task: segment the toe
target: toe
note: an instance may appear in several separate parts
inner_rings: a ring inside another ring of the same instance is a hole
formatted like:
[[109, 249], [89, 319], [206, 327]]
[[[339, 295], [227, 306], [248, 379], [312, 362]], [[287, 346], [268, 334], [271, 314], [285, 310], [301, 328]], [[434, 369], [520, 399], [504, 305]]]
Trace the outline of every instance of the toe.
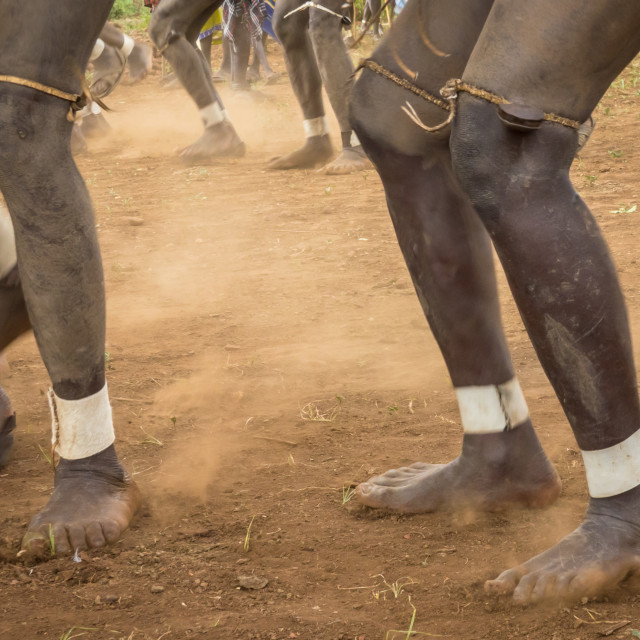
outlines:
[[514, 568], [503, 572], [496, 579], [486, 581], [484, 586], [486, 592], [496, 595], [507, 595], [513, 593], [523, 572], [518, 568]]
[[86, 538], [89, 548], [99, 548], [105, 546], [106, 542], [102, 527], [99, 522], [90, 522], [86, 527]]
[[85, 534], [85, 530], [84, 526], [77, 524], [72, 524], [68, 526], [68, 536], [71, 550], [77, 550], [75, 549], [84, 550], [87, 548], [87, 543]]
[[107, 543], [112, 543], [116, 541], [120, 536], [123, 530], [121, 526], [114, 520], [105, 520], [101, 522], [101, 524], [105, 539]]
[[57, 556], [57, 554], [63, 554], [67, 553], [72, 549], [68, 538], [66, 526], [60, 522], [52, 526], [50, 532], [50, 537], [54, 546], [53, 550]]
[[517, 585], [513, 593], [513, 601], [519, 604], [526, 604], [532, 601], [532, 594], [535, 588], [540, 575], [538, 572], [532, 572], [523, 576]]
[[557, 580], [557, 574], [553, 573], [546, 573], [539, 576], [531, 593], [531, 602], [541, 602], [550, 599], [555, 592], [555, 587]]

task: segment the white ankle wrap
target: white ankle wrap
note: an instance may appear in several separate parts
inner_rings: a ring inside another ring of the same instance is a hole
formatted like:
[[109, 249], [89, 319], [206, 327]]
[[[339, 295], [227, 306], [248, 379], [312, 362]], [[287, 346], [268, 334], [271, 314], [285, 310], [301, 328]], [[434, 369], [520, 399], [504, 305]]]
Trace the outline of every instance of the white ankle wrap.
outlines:
[[135, 41], [129, 36], [123, 33], [124, 40], [124, 44], [120, 47], [120, 52], [124, 55], [125, 59], [129, 57], [135, 45]]
[[17, 260], [14, 232], [11, 220], [7, 213], [0, 204], [0, 279], [9, 273], [16, 264]]
[[361, 145], [360, 141], [355, 132], [352, 131], [350, 138], [350, 143], [352, 147], [356, 147]]
[[303, 125], [306, 138], [327, 135], [329, 131], [327, 120], [325, 116], [316, 118], [303, 120]]
[[70, 460], [86, 458], [102, 451], [111, 445], [115, 440], [111, 409], [106, 382], [104, 387], [97, 393], [79, 400], [65, 400], [60, 398], [54, 393], [53, 389], [49, 389], [48, 396], [52, 417], [52, 448], [63, 458]]
[[604, 498], [618, 495], [635, 487], [640, 484], [640, 429], [620, 443], [604, 449], [591, 451], [581, 451], [584, 462], [589, 492], [592, 498]]
[[460, 387], [455, 389], [458, 401], [464, 433], [498, 433], [512, 429], [526, 421], [529, 415], [527, 405], [518, 381], [515, 377], [506, 383], [497, 385]]
[[225, 120], [224, 114], [217, 102], [215, 102], [199, 110], [201, 118], [204, 124], [205, 128], [221, 123]]
[[100, 38], [98, 38], [95, 43], [90, 56], [89, 60], [92, 61], [96, 60], [103, 53], [105, 46], [104, 41]]

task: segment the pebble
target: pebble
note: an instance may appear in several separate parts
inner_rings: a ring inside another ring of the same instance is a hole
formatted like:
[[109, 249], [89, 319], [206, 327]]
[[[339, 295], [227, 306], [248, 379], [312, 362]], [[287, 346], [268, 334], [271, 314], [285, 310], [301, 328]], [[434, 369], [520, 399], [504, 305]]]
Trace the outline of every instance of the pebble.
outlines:
[[165, 588], [161, 585], [152, 585], [150, 589], [151, 593], [157, 594], [160, 593], [164, 592]]

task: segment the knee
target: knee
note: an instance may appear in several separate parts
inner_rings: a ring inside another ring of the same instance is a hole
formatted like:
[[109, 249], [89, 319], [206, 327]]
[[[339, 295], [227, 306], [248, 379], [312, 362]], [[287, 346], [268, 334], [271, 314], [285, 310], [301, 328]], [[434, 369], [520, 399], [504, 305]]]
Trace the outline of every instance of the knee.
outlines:
[[316, 47], [325, 43], [331, 42], [331, 46], [339, 46], [344, 49], [346, 55], [346, 48], [341, 37], [342, 29], [342, 21], [336, 16], [317, 10], [313, 14], [310, 18], [309, 23], [309, 34]]
[[149, 24], [149, 35], [155, 46], [161, 51], [170, 43], [173, 32], [173, 21], [171, 15], [164, 4], [160, 2], [152, 14]]
[[285, 48], [296, 46], [296, 42], [302, 40], [306, 37], [307, 23], [306, 11], [296, 13], [286, 17], [289, 12], [296, 8], [297, 4], [289, 2], [285, 0], [280, 0], [276, 5], [272, 21], [272, 25], [278, 38]]
[[[406, 90], [365, 68], [354, 84], [350, 95], [349, 114], [351, 125], [368, 155], [378, 164], [372, 155], [377, 153], [383, 158], [387, 150], [408, 156], [428, 158], [447, 149], [449, 132], [448, 128], [432, 134], [426, 133], [417, 127], [401, 109], [407, 101]], [[447, 116], [445, 111], [420, 99], [408, 98], [422, 119], [432, 125], [437, 124]]]
[[565, 188], [569, 183], [568, 172], [576, 150], [577, 132], [561, 125], [545, 123], [536, 131], [522, 132], [510, 128], [499, 119], [496, 105], [462, 94], [460, 98], [451, 134], [450, 145], [453, 168], [458, 181], [488, 229], [504, 222], [509, 211], [542, 192], [546, 193], [556, 188]]

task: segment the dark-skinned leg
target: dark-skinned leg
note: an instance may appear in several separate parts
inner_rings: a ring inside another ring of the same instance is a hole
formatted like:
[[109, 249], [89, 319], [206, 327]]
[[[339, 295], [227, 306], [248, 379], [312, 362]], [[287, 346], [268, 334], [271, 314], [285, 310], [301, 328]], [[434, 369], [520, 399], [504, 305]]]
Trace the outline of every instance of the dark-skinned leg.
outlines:
[[254, 54], [254, 61], [257, 65], [258, 76], [260, 65], [264, 71], [266, 84], [274, 84], [279, 78], [279, 74], [272, 69], [267, 58], [265, 40], [266, 42], [267, 34], [263, 32], [262, 36], [253, 40]]
[[[70, 153], [71, 124], [67, 119], [69, 103], [24, 87], [5, 85], [0, 100], [0, 185], [13, 221], [22, 289], [41, 355], [49, 373], [57, 400], [66, 405], [106, 392], [104, 374], [104, 290], [100, 257], [90, 199]], [[61, 458], [55, 473], [53, 495], [43, 510], [32, 520], [22, 546], [37, 551], [45, 548], [52, 532], [58, 552], [65, 552], [73, 548], [99, 547], [118, 538], [130, 522], [140, 502], [139, 491], [119, 462], [112, 443], [83, 459]], [[63, 90], [79, 92], [72, 69], [85, 69], [93, 43], [107, 17], [111, 1], [93, 3], [91, 11], [77, 13], [70, 2], [51, 3], [41, 0], [26, 5], [17, 1], [4, 3], [0, 11], [0, 72], [31, 78]], [[74, 432], [80, 436], [96, 432], [97, 425], [80, 422]], [[16, 38], [29, 31], [34, 39], [20, 47]]]
[[309, 13], [306, 9], [293, 14], [286, 18], [284, 16], [301, 5], [303, 0], [278, 0], [274, 9], [273, 26], [283, 47], [285, 61], [293, 89], [304, 116], [304, 126], [306, 142], [303, 147], [287, 155], [273, 159], [269, 164], [270, 169], [314, 168], [323, 165], [333, 154], [322, 98], [322, 80], [309, 34]]
[[[577, 131], [559, 124], [545, 123], [535, 132], [523, 133], [506, 128], [498, 118], [496, 106], [462, 93], [453, 129], [451, 143], [455, 171], [491, 236], [537, 354], [561, 402], [583, 454], [591, 498], [583, 525], [555, 546], [487, 584], [491, 591], [512, 594], [516, 601], [526, 603], [546, 599], [570, 599], [598, 594], [640, 568], [640, 410], [625, 306], [610, 255], [594, 219], [571, 185], [568, 172], [577, 146]], [[497, 0], [462, 78], [466, 81], [520, 103], [581, 121], [586, 120], [611, 82], [640, 49], [640, 19], [636, 7], [621, 1], [580, 4], [580, 21], [575, 21], [576, 2], [560, 3], [546, 0], [534, 4], [521, 0]], [[544, 77], [545, 83], [532, 81]]]
[[251, 48], [251, 39], [248, 27], [241, 18], [238, 23], [234, 32], [234, 40], [231, 44], [231, 67], [232, 71], [231, 78], [231, 89], [238, 91], [246, 91], [250, 89], [247, 79], [247, 72]]
[[[434, 125], [446, 118], [446, 111], [426, 102], [366, 68], [353, 89], [352, 123], [381, 176], [396, 233], [424, 311], [446, 361], [454, 385], [457, 389], [497, 386], [515, 377], [501, 323], [490, 241], [470, 203], [453, 175], [448, 144], [448, 129], [438, 134], [416, 134], [416, 126], [400, 109], [408, 99], [425, 122]], [[525, 419], [516, 428], [500, 433], [465, 433], [461, 456], [449, 464], [434, 465], [419, 463], [407, 468], [395, 469], [358, 486], [358, 497], [366, 505], [421, 513], [444, 508], [496, 509], [512, 505], [542, 506], [556, 499], [561, 483], [541, 448], [529, 419]], [[449, 77], [460, 74], [492, 4], [489, 0], [463, 12], [467, 2], [423, 0], [421, 8], [413, 2], [392, 29], [384, 43], [374, 51], [373, 59], [398, 75], [403, 75], [396, 58], [418, 72], [422, 88], [433, 91]], [[426, 58], [415, 26], [420, 18], [419, 9], [425, 14], [425, 24], [446, 22], [448, 16], [465, 16], [453, 22], [455, 32], [441, 35], [457, 46], [444, 61]]]
[[[349, 118], [349, 97], [352, 85], [353, 66], [342, 37], [342, 24], [339, 17], [317, 9], [310, 9], [309, 31], [324, 86], [340, 126], [342, 149], [338, 157], [324, 167], [323, 171], [328, 174], [346, 174], [365, 169], [371, 166], [357, 137], [353, 134]], [[343, 0], [330, 0], [323, 4], [336, 13], [342, 13]]]
[[151, 38], [172, 66], [177, 76], [198, 107], [204, 126], [204, 132], [198, 140], [181, 151], [182, 159], [190, 163], [208, 162], [220, 157], [237, 157], [245, 154], [245, 147], [229, 120], [220, 97], [215, 89], [207, 63], [195, 46], [196, 39], [208, 17], [220, 6], [222, 0], [163, 0], [152, 14], [149, 30]]

